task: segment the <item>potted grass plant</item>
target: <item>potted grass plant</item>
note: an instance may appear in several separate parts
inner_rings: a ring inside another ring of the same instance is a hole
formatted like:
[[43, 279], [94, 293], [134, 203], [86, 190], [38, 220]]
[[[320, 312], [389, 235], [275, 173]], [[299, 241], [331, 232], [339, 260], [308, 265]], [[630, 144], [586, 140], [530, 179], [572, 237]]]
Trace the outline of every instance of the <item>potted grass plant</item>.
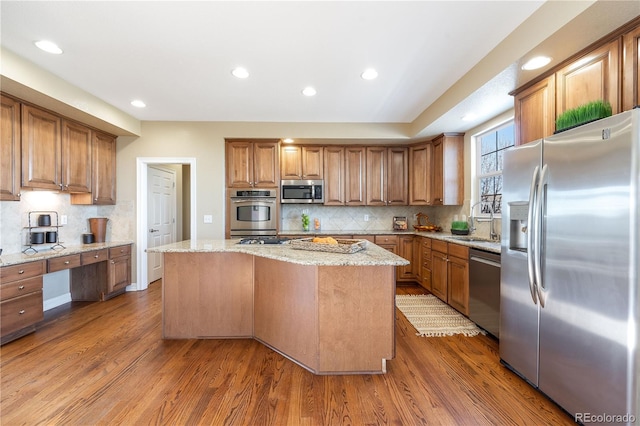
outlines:
[[556, 118], [556, 129], [555, 134], [581, 125], [593, 121], [603, 118], [608, 117], [612, 115], [612, 108], [609, 102], [601, 100], [598, 100], [587, 103], [575, 108], [566, 111]]

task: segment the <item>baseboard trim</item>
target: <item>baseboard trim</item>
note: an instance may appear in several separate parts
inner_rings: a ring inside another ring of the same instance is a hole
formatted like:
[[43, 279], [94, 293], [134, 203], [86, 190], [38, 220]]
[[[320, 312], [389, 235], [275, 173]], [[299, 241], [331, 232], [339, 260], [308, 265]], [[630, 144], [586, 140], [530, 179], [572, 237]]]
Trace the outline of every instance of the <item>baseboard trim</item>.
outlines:
[[46, 311], [71, 302], [72, 301], [71, 297], [71, 293], [69, 291], [69, 293], [58, 296], [51, 299], [45, 300], [44, 301], [43, 306], [43, 310]]

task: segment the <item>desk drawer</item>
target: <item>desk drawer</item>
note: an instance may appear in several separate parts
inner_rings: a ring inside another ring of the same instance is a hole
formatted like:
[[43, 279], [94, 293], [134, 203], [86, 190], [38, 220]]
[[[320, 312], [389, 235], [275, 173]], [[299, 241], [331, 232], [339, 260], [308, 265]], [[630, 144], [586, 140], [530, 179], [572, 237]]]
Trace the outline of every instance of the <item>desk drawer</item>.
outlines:
[[108, 249], [101, 249], [83, 253], [81, 255], [81, 264], [86, 265], [104, 261], [108, 260]]
[[81, 265], [81, 254], [76, 254], [50, 259], [47, 261], [48, 265], [48, 272], [54, 272], [66, 269], [75, 268]]
[[33, 325], [44, 318], [43, 311], [43, 295], [41, 290], [24, 296], [14, 298], [0, 303], [0, 334], [3, 336]]
[[122, 245], [124, 246], [120, 246], [109, 248], [109, 259], [111, 259], [122, 256], [127, 256], [131, 254], [131, 245]]
[[38, 291], [42, 291], [43, 285], [43, 280], [42, 276], [35, 277], [9, 283], [3, 283], [0, 287], [0, 301], [4, 301], [8, 299], [24, 295]]
[[32, 262], [0, 268], [0, 280], [2, 283], [6, 283], [33, 277], [46, 273], [45, 260]]

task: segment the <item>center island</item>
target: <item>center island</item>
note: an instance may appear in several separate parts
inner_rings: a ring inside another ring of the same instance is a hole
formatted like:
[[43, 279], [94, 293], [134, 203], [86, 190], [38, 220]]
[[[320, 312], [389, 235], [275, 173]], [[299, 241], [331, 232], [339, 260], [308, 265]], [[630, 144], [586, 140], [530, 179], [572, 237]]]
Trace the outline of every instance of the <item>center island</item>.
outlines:
[[348, 254], [294, 249], [290, 244], [272, 245], [240, 245], [237, 240], [188, 240], [146, 250], [163, 254], [164, 268], [162, 283], [162, 331], [164, 339], [254, 338], [315, 374], [365, 374], [386, 372], [386, 361], [395, 357], [395, 271], [397, 266], [410, 264], [407, 260], [368, 241], [364, 250]]

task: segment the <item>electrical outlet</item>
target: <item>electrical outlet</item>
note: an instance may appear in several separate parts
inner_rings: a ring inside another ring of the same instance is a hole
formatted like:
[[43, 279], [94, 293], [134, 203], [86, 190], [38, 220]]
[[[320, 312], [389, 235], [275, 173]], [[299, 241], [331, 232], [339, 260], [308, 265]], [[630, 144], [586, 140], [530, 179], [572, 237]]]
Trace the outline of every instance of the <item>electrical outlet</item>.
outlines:
[[370, 215], [366, 214], [364, 216], [364, 221], [367, 222], [369, 221], [369, 216]]
[[67, 215], [61, 215], [60, 218], [60, 224], [62, 225], [66, 225], [67, 223]]
[[209, 223], [209, 224], [213, 222], [213, 219], [212, 215], [204, 215], [204, 223]]
[[303, 209], [302, 212], [304, 214], [309, 214], [309, 209]]

